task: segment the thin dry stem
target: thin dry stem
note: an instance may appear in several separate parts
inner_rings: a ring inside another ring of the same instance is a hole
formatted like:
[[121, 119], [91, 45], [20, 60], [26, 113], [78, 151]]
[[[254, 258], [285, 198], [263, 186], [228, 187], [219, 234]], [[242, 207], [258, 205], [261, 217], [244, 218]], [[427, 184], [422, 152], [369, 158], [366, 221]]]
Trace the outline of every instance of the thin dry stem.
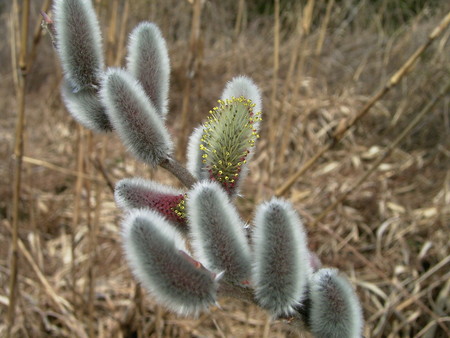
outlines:
[[111, 12], [109, 22], [107, 36], [107, 46], [108, 44], [107, 53], [107, 63], [110, 64], [114, 61], [114, 56], [117, 56], [117, 52], [115, 49], [117, 48], [116, 39], [117, 24], [118, 20], [117, 19], [119, 8], [119, 0], [108, 1], [109, 8]]
[[77, 152], [76, 169], [77, 177], [75, 185], [74, 204], [74, 210], [72, 216], [71, 243], [71, 276], [72, 298], [72, 303], [75, 304], [77, 297], [77, 292], [76, 283], [77, 279], [76, 270], [76, 243], [75, 236], [79, 225], [81, 208], [81, 197], [84, 178], [85, 175], [84, 170], [84, 165], [83, 161], [84, 155], [84, 133], [82, 125], [77, 125], [77, 135], [76, 140], [77, 148]]
[[[21, 30], [20, 50], [19, 59], [19, 69], [20, 75], [16, 76], [19, 78], [19, 88], [17, 100], [18, 112], [17, 112], [14, 154], [14, 176], [13, 189], [12, 212], [12, 236], [11, 251], [10, 270], [9, 293], [9, 304], [7, 316], [7, 323], [8, 321], [6, 336], [9, 337], [15, 322], [15, 313], [16, 301], [18, 297], [18, 284], [17, 280], [18, 272], [18, 234], [20, 207], [19, 208], [22, 174], [22, 161], [24, 145], [25, 102], [26, 100], [27, 68], [28, 44], [28, 33], [30, 4], [30, 0], [25, 0], [22, 7]], [[14, 44], [11, 48], [15, 48]]]
[[125, 41], [127, 25], [127, 22], [129, 18], [129, 9], [130, 5], [128, 0], [126, 0], [124, 4], [123, 11], [121, 15], [122, 16], [117, 46], [117, 50], [116, 57], [114, 63], [115, 66], [119, 66], [124, 56], [126, 48], [125, 47]]
[[238, 36], [241, 32], [244, 27], [245, 27], [246, 19], [246, 1], [244, 0], [239, 0], [238, 8], [238, 12], [236, 18], [235, 28], [234, 30], [235, 36]]
[[[77, 171], [64, 168], [44, 160], [38, 159], [31, 157], [27, 156], [23, 156], [23, 162], [42, 167], [58, 172], [59, 172], [66, 175], [75, 176], [80, 175]], [[104, 182], [100, 177], [92, 176], [82, 173], [82, 178], [86, 180], [90, 180], [103, 183]], [[109, 184], [109, 182], [108, 182], [105, 177], [105, 181]], [[103, 172], [102, 175], [103, 177]]]
[[[33, 66], [35, 62], [37, 54], [37, 48], [41, 40], [42, 36], [43, 28], [42, 24], [39, 19], [34, 29], [32, 44], [30, 53], [29, 54], [28, 67], [30, 70]], [[41, 8], [41, 12], [48, 12], [51, 2], [51, 0], [45, 0]]]
[[[86, 181], [84, 182], [86, 193], [86, 216], [88, 231], [87, 255], [89, 256], [87, 274], [87, 294], [88, 326], [89, 338], [95, 338], [95, 317], [94, 319], [95, 311], [94, 305], [95, 297], [95, 279], [96, 253], [96, 231], [95, 216], [91, 217], [93, 212], [99, 212], [101, 209], [95, 210], [92, 205], [92, 198], [93, 188], [90, 181]], [[88, 130], [87, 135], [87, 149], [84, 160], [85, 162], [85, 169], [88, 174], [91, 170], [91, 164], [89, 160], [93, 152], [94, 144], [94, 138], [92, 132]], [[99, 195], [94, 197], [99, 204], [101, 201]], [[100, 208], [100, 204], [99, 205], [94, 208]]]
[[201, 17], [204, 0], [193, 0], [193, 10], [190, 36], [188, 54], [186, 57], [185, 74], [181, 112], [181, 121], [179, 137], [177, 158], [179, 158], [184, 155], [183, 149], [188, 135], [188, 114], [190, 110], [190, 99], [192, 83], [197, 74], [200, 70], [201, 66], [201, 55], [202, 51], [200, 38], [201, 30]]
[[[311, 26], [313, 12], [314, 8], [315, 0], [309, 0], [304, 8], [301, 17], [301, 21], [299, 18], [299, 31], [298, 44], [296, 49], [298, 54], [300, 48], [305, 49], [307, 48], [307, 42], [306, 38], [309, 34]], [[291, 127], [294, 113], [293, 109], [290, 109], [286, 114], [286, 118], [283, 127], [280, 128], [283, 132], [281, 136], [281, 144], [278, 151], [277, 163], [284, 163], [290, 137], [290, 133], [285, 131]], [[296, 81], [294, 81], [294, 86], [292, 96], [293, 103], [298, 100], [299, 91], [302, 81], [306, 54], [301, 52], [297, 67]], [[287, 87], [291, 82], [290, 75], [289, 73], [287, 81]], [[283, 100], [280, 109], [281, 113], [283, 110]], [[291, 73], [294, 73], [293, 69]]]
[[[269, 122], [270, 126], [274, 126], [277, 117], [276, 110], [277, 112], [276, 102], [278, 94], [278, 82], [280, 58], [280, 52], [279, 48], [280, 44], [280, 0], [274, 0], [274, 29], [273, 62], [273, 73], [271, 95], [271, 104]], [[269, 144], [275, 145], [276, 133], [276, 128], [270, 128], [268, 137], [269, 139]], [[273, 173], [274, 165], [275, 165], [274, 156], [269, 156], [267, 166], [267, 170], [269, 174]], [[268, 150], [275, 154], [275, 148]], [[272, 175], [269, 175], [270, 178]]]
[[323, 45], [325, 40], [326, 33], [330, 19], [331, 15], [331, 11], [333, 7], [335, 0], [329, 0], [327, 4], [325, 16], [323, 21], [322, 22], [316, 47], [315, 54], [317, 56], [321, 54], [322, 52]]

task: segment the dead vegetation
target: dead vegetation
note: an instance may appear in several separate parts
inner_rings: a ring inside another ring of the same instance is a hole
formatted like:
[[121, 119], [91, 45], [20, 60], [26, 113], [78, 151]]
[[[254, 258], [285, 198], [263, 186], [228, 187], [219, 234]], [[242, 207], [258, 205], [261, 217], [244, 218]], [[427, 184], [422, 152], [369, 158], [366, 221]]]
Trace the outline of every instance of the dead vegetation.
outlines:
[[[411, 1], [409, 7], [401, 1], [308, 0], [303, 2], [276, 0], [272, 6], [263, 1], [139, 1], [95, 1], [101, 19], [108, 65], [123, 64], [125, 38], [139, 20], [152, 20], [160, 26], [168, 42], [172, 64], [169, 129], [182, 146], [191, 130], [215, 103], [227, 81], [236, 74], [250, 75], [263, 90], [265, 121], [240, 208], [245, 219], [251, 220], [255, 204], [277, 193], [291, 200], [297, 207], [309, 231], [310, 245], [326, 266], [336, 266], [349, 276], [363, 303], [366, 337], [448, 337], [450, 333], [450, 111], [449, 87], [409, 133], [396, 144], [396, 139], [449, 82], [450, 29], [445, 26], [433, 42], [420, 53], [417, 63], [348, 131], [339, 143], [335, 138], [404, 64], [423, 45], [450, 9], [446, 1]], [[114, 135], [93, 135], [77, 126], [65, 110], [58, 95], [61, 75], [48, 35], [33, 44], [32, 37], [41, 19], [39, 10], [47, 1], [31, 2], [28, 56], [36, 50], [35, 59], [29, 56], [25, 98], [24, 153], [18, 203], [18, 269], [15, 314], [11, 334], [15, 337], [124, 337], [273, 337], [298, 336], [281, 322], [271, 322], [267, 314], [250, 305], [229, 299], [220, 300], [221, 309], [215, 308], [196, 319], [176, 317], [153, 303], [136, 285], [122, 257], [119, 232], [120, 216], [108, 184], [124, 177], [141, 176], [177, 185], [173, 178], [161, 169], [151, 170], [133, 159]], [[14, 133], [19, 106], [21, 74], [19, 70], [21, 1], [0, 5], [2, 41], [0, 47], [2, 62], [0, 145], [0, 194], [0, 336], [7, 334], [10, 287], [13, 219], [14, 146]], [[331, 146], [284, 191], [279, 189], [327, 145]], [[326, 214], [322, 212], [338, 201]], [[201, 15], [193, 15], [195, 6]]]

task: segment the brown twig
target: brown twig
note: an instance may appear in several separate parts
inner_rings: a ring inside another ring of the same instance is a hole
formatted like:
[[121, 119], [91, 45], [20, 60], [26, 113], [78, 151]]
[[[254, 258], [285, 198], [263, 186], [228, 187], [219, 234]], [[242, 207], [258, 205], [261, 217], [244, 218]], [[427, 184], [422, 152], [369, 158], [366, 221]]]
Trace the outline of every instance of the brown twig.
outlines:
[[93, 161], [94, 166], [100, 173], [103, 177], [108, 187], [113, 194], [114, 194], [114, 184], [104, 167], [103, 162], [101, 159], [96, 157]]
[[[30, 4], [30, 0], [24, 0], [22, 8], [20, 48], [19, 61], [19, 68], [20, 76], [18, 76], [19, 82], [19, 87], [17, 101], [18, 111], [17, 113], [14, 154], [14, 172], [13, 189], [12, 212], [12, 239], [11, 250], [9, 292], [9, 304], [7, 316], [7, 329], [6, 336], [9, 337], [15, 322], [15, 309], [17, 297], [18, 255], [18, 232], [20, 208], [19, 206], [22, 175], [22, 163], [24, 144], [24, 131], [25, 109], [26, 94], [27, 72], [28, 68], [27, 59], [28, 51], [27, 47], [28, 43], [28, 33]], [[16, 48], [13, 40], [12, 48]], [[13, 8], [17, 8], [16, 2]]]
[[126, 0], [121, 14], [122, 18], [119, 32], [119, 36], [117, 46], [117, 50], [116, 57], [114, 61], [114, 66], [119, 66], [124, 56], [125, 50], [124, 46], [125, 44], [125, 39], [126, 33], [127, 23], [129, 16], [129, 9], [130, 5], [128, 0]]
[[[280, 0], [274, 0], [274, 39], [273, 46], [274, 50], [273, 57], [273, 68], [272, 73], [273, 73], [271, 93], [271, 102], [269, 118], [269, 123], [271, 126], [275, 125], [276, 118], [277, 114], [275, 113], [277, 108], [276, 103], [278, 92], [279, 61], [280, 57], [279, 55], [280, 37]], [[269, 172], [269, 185], [270, 183], [270, 178], [275, 166], [274, 155], [276, 150], [274, 146], [268, 150], [273, 154], [268, 157], [267, 168], [267, 172]], [[276, 132], [275, 128], [270, 128], [268, 137], [269, 141], [269, 144], [274, 145], [276, 138]]]
[[[78, 174], [76, 171], [64, 168], [49, 162], [27, 156], [23, 156], [23, 162], [42, 167], [47, 168], [54, 171], [73, 176], [77, 176]], [[91, 180], [100, 182], [104, 182], [103, 181], [100, 177], [85, 175], [87, 174], [82, 174], [82, 177], [87, 180]]]
[[77, 156], [76, 169], [77, 177], [75, 185], [74, 208], [72, 220], [71, 239], [71, 273], [72, 299], [72, 303], [75, 304], [77, 298], [76, 283], [77, 278], [76, 275], [76, 268], [75, 264], [76, 258], [76, 251], [75, 253], [76, 245], [75, 235], [79, 222], [80, 218], [81, 200], [81, 195], [84, 177], [83, 162], [84, 152], [83, 129], [80, 125], [77, 125]]
[[450, 11], [446, 15], [428, 36], [427, 42], [420, 46], [397, 71], [397, 72], [392, 75], [383, 88], [378, 91], [355, 116], [348, 121], [342, 121], [338, 125], [330, 142], [319, 150], [314, 157], [309, 160], [275, 192], [276, 196], [283, 196], [299, 178], [316, 163], [317, 160], [323, 156], [323, 154], [335, 146], [345, 135], [362, 117], [366, 115], [376, 102], [377, 102], [399, 83], [402, 78], [411, 70], [417, 60], [439, 35], [447, 28], [450, 23]]

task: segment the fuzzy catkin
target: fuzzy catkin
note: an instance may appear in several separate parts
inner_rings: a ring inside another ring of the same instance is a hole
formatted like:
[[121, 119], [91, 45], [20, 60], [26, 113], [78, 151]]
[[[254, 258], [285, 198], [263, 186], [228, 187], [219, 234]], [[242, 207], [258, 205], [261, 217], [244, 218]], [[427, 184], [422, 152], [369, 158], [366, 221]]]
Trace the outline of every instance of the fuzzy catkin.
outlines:
[[187, 206], [187, 210], [194, 251], [199, 259], [211, 270], [217, 272], [224, 271], [224, 279], [237, 284], [248, 281], [251, 271], [251, 258], [249, 246], [247, 242], [243, 223], [240, 219], [236, 209], [230, 202], [226, 193], [218, 183], [209, 181], [204, 181], [195, 185], [193, 189], [188, 193]]
[[116, 202], [119, 206], [125, 209], [134, 209], [145, 208], [155, 210], [177, 225], [185, 225], [186, 221], [185, 216], [185, 197], [183, 192], [170, 186], [163, 185], [156, 182], [135, 177], [123, 179], [116, 183], [114, 195]]
[[284, 315], [292, 313], [295, 306], [299, 305], [303, 300], [311, 270], [308, 260], [309, 256], [306, 236], [300, 219], [289, 203], [274, 197], [271, 201], [264, 203], [257, 208], [255, 220], [255, 229], [253, 234], [254, 252], [253, 280], [256, 290], [255, 295], [259, 304], [275, 315]]
[[167, 107], [169, 86], [170, 64], [168, 53], [165, 41], [158, 27], [154, 24], [150, 22], [141, 22], [133, 31], [130, 36], [128, 48], [127, 67], [128, 71], [141, 83], [144, 90], [154, 105], [159, 115], [164, 118], [167, 114]]
[[57, 44], [57, 50], [61, 60], [65, 77], [75, 92], [88, 88], [97, 88], [101, 78], [104, 66], [104, 58], [102, 48], [101, 32], [95, 11], [90, 0], [57, 0], [54, 4], [53, 10], [55, 18], [55, 27], [57, 34], [56, 38]]
[[221, 99], [224, 101], [229, 100], [233, 98], [243, 97], [252, 101], [253, 104], [255, 104], [254, 111], [257, 112], [262, 112], [262, 101], [260, 91], [259, 89], [253, 81], [253, 80], [246, 76], [237, 76], [228, 82], [222, 94]]
[[319, 338], [340, 338], [344, 337], [357, 338], [361, 337], [363, 326], [362, 310], [357, 297], [350, 284], [345, 278], [339, 275], [336, 269], [320, 269], [312, 275], [310, 287], [310, 300], [311, 304], [310, 313], [310, 325], [312, 333]]
[[156, 112], [155, 108], [145, 93], [140, 83], [126, 71], [119, 69], [109, 69], [102, 83], [101, 97], [103, 103], [107, 109], [110, 120], [123, 142], [136, 157], [146, 163], [152, 166], [156, 166], [163, 160], [169, 157], [172, 152], [173, 146], [171, 139], [162, 119]]
[[123, 223], [122, 230], [123, 244], [127, 260], [132, 268], [135, 275], [146, 289], [155, 297], [157, 301], [177, 313], [183, 315], [197, 315], [215, 303], [217, 285], [214, 274], [199, 265], [195, 265], [195, 261], [189, 258], [184, 242], [180, 234], [161, 216], [154, 211], [136, 210], [130, 213]]

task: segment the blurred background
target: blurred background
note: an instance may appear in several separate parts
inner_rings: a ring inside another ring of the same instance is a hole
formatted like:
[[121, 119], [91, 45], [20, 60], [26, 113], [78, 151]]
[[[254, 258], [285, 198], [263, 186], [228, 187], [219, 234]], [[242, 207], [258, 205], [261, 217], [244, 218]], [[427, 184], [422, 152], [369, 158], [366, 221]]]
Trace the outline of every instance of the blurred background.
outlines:
[[[441, 90], [449, 81], [450, 62], [449, 21], [439, 24], [449, 14], [450, 2], [442, 0], [268, 0], [167, 0], [139, 1], [121, 0], [93, 0], [101, 23], [107, 65], [123, 67], [128, 35], [137, 23], [146, 19], [158, 24], [167, 40], [171, 62], [170, 114], [167, 123], [178, 149], [175, 157], [184, 162], [187, 137], [216, 103], [230, 78], [242, 74], [252, 77], [263, 93], [263, 124], [249, 176], [237, 203], [244, 221], [252, 222], [254, 206], [276, 194], [290, 200], [301, 215], [309, 234], [309, 246], [320, 258], [324, 266], [337, 267], [351, 280], [361, 300], [366, 324], [365, 337], [448, 337], [450, 333], [450, 112], [450, 94]], [[40, 30], [41, 8], [51, 16], [51, 1], [33, 0], [25, 36], [28, 50], [21, 60], [21, 38], [24, 1], [4, 0], [0, 2], [0, 157], [0, 336], [6, 335], [9, 327], [12, 337], [306, 337], [254, 306], [232, 299], [219, 299], [222, 309], [215, 308], [195, 319], [177, 317], [156, 304], [134, 281], [123, 258], [120, 237], [121, 214], [115, 205], [111, 188], [120, 178], [139, 176], [178, 186], [179, 182], [162, 169], [152, 169], [132, 159], [115, 134], [95, 135], [76, 124], [62, 104], [60, 95], [61, 69], [48, 32]], [[15, 131], [22, 111], [24, 115], [23, 154], [15, 150]], [[409, 71], [391, 78], [417, 50], [417, 61]], [[11, 288], [15, 289], [14, 321], [8, 321]], [[407, 127], [421, 112], [425, 113], [415, 126]], [[13, 246], [13, 228], [17, 228], [17, 246]], [[21, 186], [16, 185], [18, 169], [21, 173]], [[433, 107], [426, 108], [441, 91]]]

